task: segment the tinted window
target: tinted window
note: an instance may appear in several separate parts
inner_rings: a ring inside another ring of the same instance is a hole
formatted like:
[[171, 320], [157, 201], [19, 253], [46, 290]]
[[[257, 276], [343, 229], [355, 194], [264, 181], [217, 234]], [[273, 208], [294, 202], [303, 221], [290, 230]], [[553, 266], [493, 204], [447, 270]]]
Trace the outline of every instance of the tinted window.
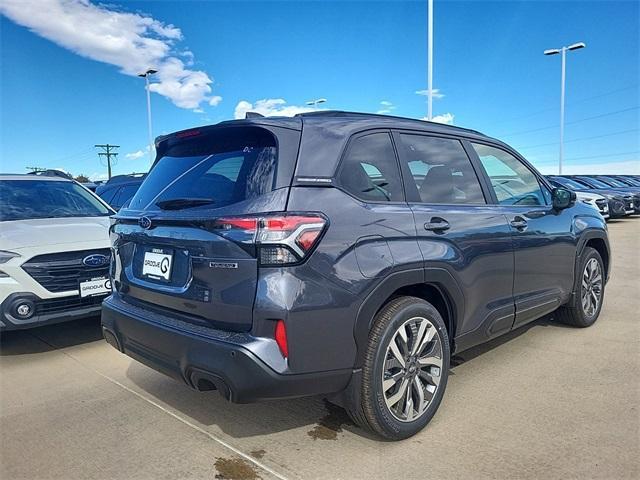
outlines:
[[462, 145], [458, 140], [410, 134], [400, 134], [409, 168], [422, 202], [434, 204], [475, 204], [486, 203], [477, 177], [469, 159]]
[[202, 138], [188, 139], [167, 150], [164, 156], [158, 160], [131, 201], [130, 208], [141, 209], [158, 209], [158, 203], [165, 208], [173, 201], [192, 200], [202, 201], [193, 203], [185, 202], [175, 203], [169, 208], [216, 208], [255, 198], [273, 190], [275, 184], [277, 161], [277, 151], [275, 138], [266, 130], [254, 127], [222, 129], [208, 134]]
[[629, 187], [625, 183], [613, 178], [605, 176], [606, 177], [599, 177], [599, 180], [611, 186], [616, 187], [625, 188]]
[[584, 190], [585, 188], [589, 188], [589, 186], [568, 178], [560, 177], [550, 177], [555, 183], [570, 189], [575, 190]]
[[119, 191], [118, 187], [112, 187], [114, 188], [110, 188], [106, 189], [99, 193], [99, 196], [106, 202], [111, 205], [117, 192]]
[[0, 185], [0, 221], [45, 218], [84, 217], [105, 216], [112, 213], [90, 193], [84, 188], [72, 182], [33, 180], [1, 180]]
[[499, 203], [506, 205], [547, 205], [550, 194], [547, 190], [542, 188], [535, 175], [518, 159], [506, 151], [490, 146], [472, 143], [490, 179]]
[[347, 153], [342, 162], [338, 176], [340, 185], [355, 196], [365, 201], [400, 201], [404, 199], [398, 166], [394, 150], [389, 133], [376, 133], [356, 138], [351, 141]]
[[610, 186], [603, 182], [598, 180], [591, 177], [578, 177], [577, 180], [578, 180], [589, 185], [598, 189], [607, 189], [611, 188]]
[[135, 195], [139, 187], [139, 184], [134, 184], [128, 185], [122, 187], [114, 198], [112, 205], [115, 208], [120, 208]]

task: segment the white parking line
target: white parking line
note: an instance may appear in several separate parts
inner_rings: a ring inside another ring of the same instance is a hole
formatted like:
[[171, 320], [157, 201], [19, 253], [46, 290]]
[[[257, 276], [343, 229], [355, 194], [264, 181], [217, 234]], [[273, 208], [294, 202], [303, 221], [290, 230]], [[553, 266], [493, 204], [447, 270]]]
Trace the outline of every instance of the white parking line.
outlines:
[[[72, 355], [65, 352], [61, 352], [87, 370], [92, 372], [98, 375], [159, 409], [168, 415], [197, 431], [205, 435], [214, 441], [233, 452], [237, 455], [250, 462], [259, 468], [267, 472], [281, 480], [288, 480], [288, 478], [272, 469], [266, 465], [258, 461], [254, 458], [231, 445], [204, 429], [194, 424], [171, 411], [153, 400], [130, 388], [113, 378], [97, 370], [82, 363]], [[58, 348], [54, 345], [51, 345], [45, 340], [36, 336], [38, 339], [54, 348]]]

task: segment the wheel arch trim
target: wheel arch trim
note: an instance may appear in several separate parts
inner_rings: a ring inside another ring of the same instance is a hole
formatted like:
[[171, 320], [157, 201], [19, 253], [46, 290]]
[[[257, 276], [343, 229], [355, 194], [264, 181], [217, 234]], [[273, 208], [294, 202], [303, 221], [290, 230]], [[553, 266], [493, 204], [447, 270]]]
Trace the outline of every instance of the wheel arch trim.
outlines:
[[[370, 291], [358, 309], [354, 326], [354, 337], [356, 345], [356, 356], [354, 368], [360, 368], [363, 363], [369, 333], [376, 313], [385, 305], [395, 292], [402, 288], [417, 285], [425, 285], [434, 287], [444, 299], [450, 316], [450, 326], [454, 330], [459, 326], [464, 314], [464, 294], [453, 276], [447, 269], [435, 267], [429, 267], [422, 269], [411, 269], [395, 272], [387, 276]], [[452, 343], [455, 338], [455, 331], [450, 331], [449, 336]]]

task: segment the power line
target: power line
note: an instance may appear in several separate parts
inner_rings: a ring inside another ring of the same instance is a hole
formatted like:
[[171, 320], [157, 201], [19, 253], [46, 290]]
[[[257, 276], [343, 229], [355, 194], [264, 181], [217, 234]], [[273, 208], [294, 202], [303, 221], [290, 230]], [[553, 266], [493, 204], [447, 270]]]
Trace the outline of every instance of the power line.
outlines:
[[86, 148], [83, 150], [79, 151], [75, 153], [69, 154], [63, 157], [59, 158], [55, 160], [49, 160], [48, 163], [53, 164], [61, 162], [66, 160], [79, 158], [84, 157], [91, 155], [93, 155], [94, 151], [90, 148]]
[[108, 179], [111, 179], [112, 174], [112, 163], [111, 158], [114, 158], [113, 164], [115, 165], [117, 162], [117, 158], [118, 152], [112, 151], [121, 147], [117, 145], [103, 144], [96, 144], [95, 147], [97, 148], [101, 148], [105, 151], [98, 153], [99, 158], [105, 157], [106, 159], [108, 171]]
[[[606, 92], [596, 95], [576, 100], [571, 102], [567, 102], [566, 105], [570, 106], [611, 95], [619, 92], [637, 88], [640, 84], [635, 84], [630, 86], [624, 87]], [[557, 110], [557, 107], [550, 107], [548, 108], [542, 109], [531, 113], [515, 117], [508, 119], [504, 119], [497, 122], [493, 122], [493, 125], [501, 125], [501, 124], [513, 121], [532, 117], [549, 111], [553, 111]]]
[[[580, 119], [565, 123], [565, 125], [569, 125], [579, 123], [586, 121], [605, 117], [610, 116], [629, 111], [635, 110], [639, 108], [639, 106], [635, 106], [628, 108], [619, 110], [605, 113], [589, 117], [585, 117]], [[557, 128], [560, 125], [556, 124], [555, 125], [533, 129], [509, 133], [500, 135], [504, 137], [513, 136], [546, 130]]]
[[[640, 129], [632, 129], [621, 131], [600, 135], [585, 137], [578, 138], [569, 140], [565, 140], [565, 143], [570, 143], [587, 140], [602, 138], [613, 136], [620, 135], [628, 133], [636, 132]], [[549, 146], [558, 145], [559, 142], [550, 142], [541, 144], [518, 147], [523, 150], [526, 149], [531, 149], [545, 146]]]
[[587, 156], [569, 158], [566, 160], [578, 160], [589, 159], [607, 157], [617, 156], [630, 155], [640, 153], [640, 150], [636, 150], [634, 151], [622, 152], [616, 153]]

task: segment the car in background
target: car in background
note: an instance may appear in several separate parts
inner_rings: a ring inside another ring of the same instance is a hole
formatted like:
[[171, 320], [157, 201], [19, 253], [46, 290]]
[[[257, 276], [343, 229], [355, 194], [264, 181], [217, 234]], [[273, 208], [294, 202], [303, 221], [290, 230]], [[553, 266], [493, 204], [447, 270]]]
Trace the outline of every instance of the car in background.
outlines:
[[[551, 184], [556, 187], [561, 187], [569, 189], [581, 195], [587, 195], [589, 199], [593, 201], [601, 214], [604, 216], [605, 206], [608, 214], [607, 218], [621, 218], [627, 215], [624, 198], [619, 194], [610, 193], [603, 191], [598, 191], [581, 182], [566, 177], [554, 175], [545, 176]], [[591, 203], [589, 200], [585, 203]]]
[[114, 176], [106, 182], [98, 186], [95, 191], [97, 195], [101, 197], [106, 202], [116, 211], [123, 207], [135, 194], [144, 180], [146, 173], [134, 173], [132, 174]]
[[628, 214], [640, 213], [640, 194], [631, 187], [616, 187], [594, 176], [582, 175], [573, 175], [568, 177], [586, 184], [592, 187], [598, 191], [607, 191], [620, 194], [623, 198], [625, 202], [625, 209]]
[[21, 329], [99, 314], [103, 298], [111, 291], [108, 275], [111, 255], [108, 231], [110, 222], [109, 216], [115, 213], [108, 205], [77, 182], [60, 176], [26, 175], [0, 175], [0, 306], [0, 331]]
[[629, 186], [634, 187], [640, 187], [640, 180], [632, 177], [634, 176], [626, 175], [611, 175], [611, 178], [614, 178], [624, 183]]

